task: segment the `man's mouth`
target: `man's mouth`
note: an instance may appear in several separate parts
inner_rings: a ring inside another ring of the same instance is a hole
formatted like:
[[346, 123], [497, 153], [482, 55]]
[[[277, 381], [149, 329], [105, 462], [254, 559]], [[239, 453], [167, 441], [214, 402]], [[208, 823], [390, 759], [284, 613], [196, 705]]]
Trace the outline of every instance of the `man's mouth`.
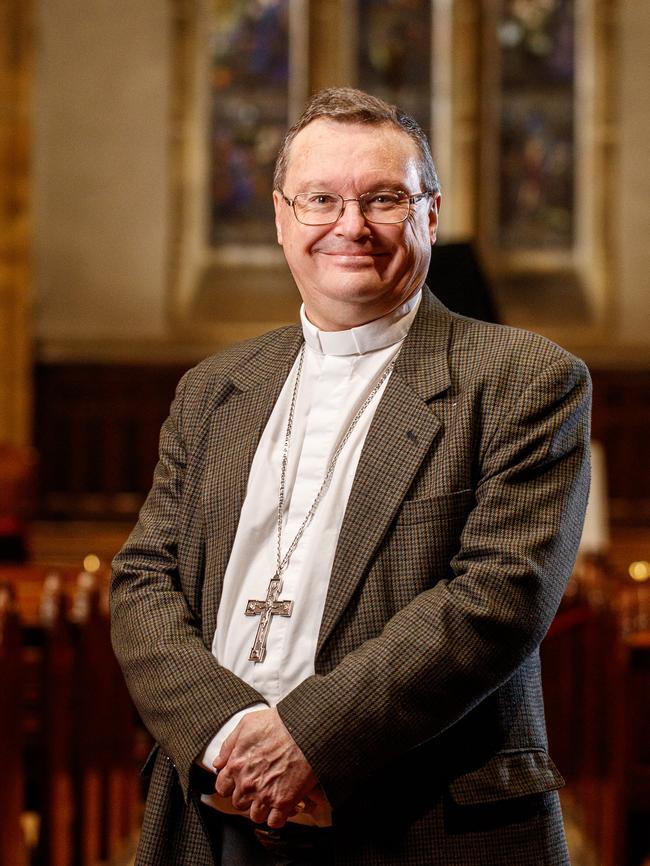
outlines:
[[375, 250], [365, 250], [355, 249], [349, 250], [345, 249], [337, 250], [319, 250], [320, 253], [328, 256], [353, 259], [354, 258], [361, 258], [376, 257], [386, 255], [384, 252]]

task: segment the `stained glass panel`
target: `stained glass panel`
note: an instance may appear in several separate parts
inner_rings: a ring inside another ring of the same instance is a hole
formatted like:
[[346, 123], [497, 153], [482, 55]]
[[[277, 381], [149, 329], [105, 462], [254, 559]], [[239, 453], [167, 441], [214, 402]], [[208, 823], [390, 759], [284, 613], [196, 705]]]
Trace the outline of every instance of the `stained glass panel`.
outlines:
[[209, 159], [212, 170], [210, 192], [210, 243], [265, 243], [275, 241], [272, 200], [272, 175], [274, 161], [288, 122], [289, 28], [289, 0], [213, 0], [213, 25], [211, 30], [210, 143]]
[[501, 246], [507, 248], [568, 248], [573, 244], [574, 215], [574, 0], [504, 0], [498, 30], [501, 58], [501, 76], [499, 238]]
[[430, 129], [431, 3], [420, 0], [358, 0], [359, 42], [359, 87], [390, 102], [398, 105], [416, 118], [425, 131]]

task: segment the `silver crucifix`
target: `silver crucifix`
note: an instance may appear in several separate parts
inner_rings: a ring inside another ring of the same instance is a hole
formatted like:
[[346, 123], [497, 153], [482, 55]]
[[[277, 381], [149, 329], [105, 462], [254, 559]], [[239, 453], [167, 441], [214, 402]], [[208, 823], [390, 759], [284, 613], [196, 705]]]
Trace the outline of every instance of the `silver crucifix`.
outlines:
[[272, 616], [277, 615], [291, 617], [293, 606], [293, 601], [283, 600], [277, 600], [282, 590], [282, 579], [276, 575], [270, 581], [265, 601], [249, 600], [245, 611], [245, 616], [261, 616], [249, 658], [253, 662], [263, 662], [267, 653], [266, 643]]

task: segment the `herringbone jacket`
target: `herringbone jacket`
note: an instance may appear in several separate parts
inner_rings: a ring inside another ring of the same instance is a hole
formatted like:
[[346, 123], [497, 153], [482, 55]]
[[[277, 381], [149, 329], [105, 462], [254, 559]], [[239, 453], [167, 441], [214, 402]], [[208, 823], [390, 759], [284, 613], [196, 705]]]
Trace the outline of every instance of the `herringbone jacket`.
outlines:
[[[337, 866], [557, 866], [568, 863], [556, 790], [563, 783], [547, 752], [537, 649], [555, 613], [574, 562], [588, 492], [589, 378], [583, 363], [538, 335], [455, 316], [427, 291], [372, 422], [355, 477], [335, 557], [318, 643], [315, 673], [278, 704], [281, 717], [312, 766], [333, 807]], [[134, 700], [157, 744], [138, 858], [138, 866], [212, 866], [213, 860], [190, 779], [191, 764], [221, 725], [234, 713], [260, 700], [258, 692], [218, 665], [210, 651], [222, 584], [256, 446], [303, 338], [298, 326], [281, 329], [209, 358], [184, 376], [163, 430], [153, 486], [134, 531], [115, 561], [112, 594], [113, 643]]]

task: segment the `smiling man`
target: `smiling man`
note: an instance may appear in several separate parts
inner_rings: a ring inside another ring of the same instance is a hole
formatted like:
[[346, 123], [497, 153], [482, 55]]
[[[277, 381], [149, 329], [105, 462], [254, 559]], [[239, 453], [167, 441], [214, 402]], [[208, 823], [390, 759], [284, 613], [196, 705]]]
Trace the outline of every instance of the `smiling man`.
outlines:
[[278, 237], [302, 296], [309, 320], [325, 331], [348, 329], [380, 318], [410, 298], [422, 287], [429, 263], [431, 245], [435, 242], [440, 198], [435, 171], [421, 171], [422, 156], [416, 144], [401, 128], [386, 124], [371, 129], [326, 118], [317, 118], [300, 130], [292, 141], [287, 168], [276, 173], [274, 199]]
[[438, 226], [440, 191], [428, 144], [416, 121], [372, 96], [347, 88], [318, 93], [288, 134], [277, 161], [274, 197], [277, 235], [302, 298], [301, 323], [244, 343], [205, 361], [183, 377], [163, 432], [154, 483], [133, 533], [114, 563], [112, 601], [114, 645], [135, 702], [157, 742], [146, 768], [152, 775], [137, 861], [140, 866], [421, 866], [557, 866], [568, 863], [557, 791], [563, 781], [547, 753], [537, 649], [556, 611], [575, 558], [588, 490], [589, 381], [583, 363], [537, 335], [457, 317], [441, 305], [423, 284]]

